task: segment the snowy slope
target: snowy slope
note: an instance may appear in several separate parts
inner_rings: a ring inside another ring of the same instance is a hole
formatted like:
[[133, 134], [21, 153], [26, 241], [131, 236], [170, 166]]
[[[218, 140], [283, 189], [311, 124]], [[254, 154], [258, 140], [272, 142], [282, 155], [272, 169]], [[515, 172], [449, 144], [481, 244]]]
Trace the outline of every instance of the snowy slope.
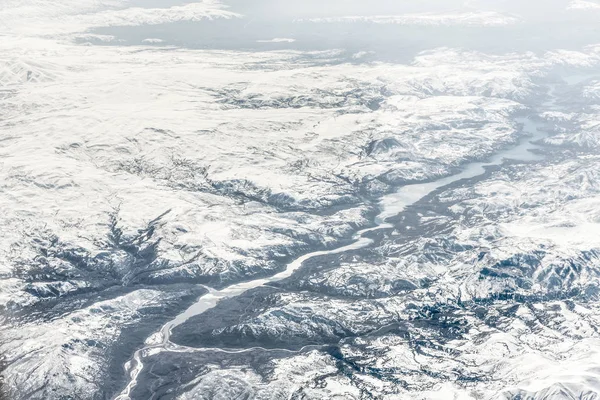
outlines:
[[[205, 293], [245, 280], [252, 289], [182, 323], [162, 350], [142, 352], [144, 364], [131, 398], [247, 398], [532, 399], [595, 398], [600, 392], [597, 382], [599, 234], [598, 114], [600, 46], [502, 54], [455, 48], [428, 49], [406, 63], [364, 62], [341, 49], [253, 51], [247, 49], [207, 50], [163, 46], [160, 38], [146, 40], [147, 46], [121, 46], [114, 35], [97, 36], [94, 27], [144, 27], [245, 19], [233, 6], [212, 0], [143, 7], [138, 1], [6, 1], [0, 4], [0, 345], [4, 389], [12, 399], [110, 398], [124, 389], [135, 351], [157, 338], [157, 332]], [[251, 286], [257, 279], [274, 275], [303, 254], [350, 244], [356, 231], [374, 225], [380, 198], [406, 184], [438, 180], [528, 139], [522, 117], [538, 122], [549, 134], [532, 163], [514, 162], [490, 168], [486, 174], [430, 193], [378, 231], [370, 232], [373, 242], [368, 247], [307, 260], [290, 278], [261, 287]], [[520, 29], [527, 19], [492, 2], [470, 2], [451, 11], [303, 18], [315, 24], [394, 24], [426, 29]], [[571, 14], [594, 9], [593, 2], [555, 2]], [[112, 46], [91, 45], [81, 41], [101, 39]], [[274, 39], [277, 46], [295, 43], [295, 39]]]

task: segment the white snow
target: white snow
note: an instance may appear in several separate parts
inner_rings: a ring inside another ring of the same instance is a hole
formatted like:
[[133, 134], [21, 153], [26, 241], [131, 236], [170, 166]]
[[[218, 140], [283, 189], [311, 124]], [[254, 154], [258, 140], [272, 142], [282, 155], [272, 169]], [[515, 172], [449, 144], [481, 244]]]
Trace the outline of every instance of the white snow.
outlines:
[[[356, 184], [371, 181], [372, 192], [389, 190], [384, 181], [400, 182], [441, 178], [473, 158], [482, 159], [517, 141], [521, 133], [514, 118], [543, 93], [539, 81], [557, 68], [594, 68], [600, 60], [600, 45], [538, 53], [487, 54], [468, 50], [441, 48], [421, 53], [408, 65], [383, 62], [356, 63], [371, 52], [354, 53], [354, 63], [339, 62], [340, 51], [314, 52], [287, 51], [257, 52], [179, 49], [159, 46], [81, 46], [76, 41], [118, 44], [115, 36], [90, 33], [96, 27], [149, 25], [243, 17], [216, 0], [207, 0], [163, 8], [135, 7], [123, 0], [5, 0], [0, 3], [0, 272], [0, 306], [26, 309], [44, 301], [30, 292], [66, 297], [92, 287], [93, 282], [78, 277], [50, 286], [45, 280], [29, 282], [25, 277], [40, 254], [33, 243], [54, 234], [61, 241], [97, 256], [108, 233], [109, 214], [119, 209], [119, 226], [131, 234], [170, 209], [156, 229], [159, 257], [175, 265], [152, 276], [223, 277], [271, 271], [270, 257], [313, 245], [333, 245], [368, 223], [369, 205], [356, 193]], [[368, 319], [408, 318], [406, 303], [431, 304], [498, 293], [514, 283], [510, 280], [480, 279], [482, 268], [493, 262], [544, 249], [531, 291], [542, 291], [561, 267], [585, 252], [600, 249], [599, 181], [596, 151], [600, 142], [598, 81], [585, 82], [565, 110], [539, 110], [554, 131], [547, 145], [572, 145], [584, 153], [565, 161], [497, 172], [471, 188], [458, 188], [441, 194], [442, 199], [456, 202], [445, 216], [420, 215], [426, 223], [448, 223], [452, 237], [418, 238], [410, 244], [421, 250], [447, 240], [470, 249], [448, 258], [425, 258], [423, 253], [405, 255], [393, 244], [376, 250], [389, 259], [382, 265], [344, 262], [340, 268], [307, 278], [306, 284], [366, 297], [360, 301], [330, 300], [309, 295], [281, 295], [279, 308], [268, 309], [237, 326], [288, 334], [292, 331], [311, 335], [332, 334], [312, 314], [362, 334], [369, 330]], [[414, 354], [404, 339], [392, 335], [363, 339], [364, 349], [347, 342], [342, 351], [356, 355], [367, 365], [394, 369], [399, 375], [424, 388], [418, 396], [397, 391], [394, 385], [364, 374], [357, 379], [386, 398], [490, 398], [518, 393], [536, 398], [560, 398], [560, 389], [576, 398], [600, 392], [596, 366], [598, 310], [558, 301], [529, 308], [521, 305], [510, 323], [503, 319], [495, 330], [473, 320], [466, 340], [456, 340], [435, 351], [439, 363]], [[110, 347], [126, 325], [138, 323], [143, 310], [174, 300], [157, 289], [133, 290], [129, 293], [39, 321], [2, 321], [0, 350], [8, 359], [7, 386], [39, 390], [50, 379], [60, 395], [75, 397], [100, 390], [95, 379], [108, 368], [97, 343]], [[286, 395], [322, 376], [323, 385], [306, 389], [312, 398], [360, 398], [360, 391], [347, 377], [333, 376], [336, 360], [317, 351], [274, 361], [270, 385], [248, 369], [211, 369], [184, 398], [201, 398], [206, 389], [217, 390], [224, 398], [252, 393]], [[459, 27], [505, 27], [524, 22], [518, 15], [477, 11], [312, 18], [313, 23], [361, 23]], [[594, 258], [579, 271], [570, 271], [564, 279], [576, 285], [598, 282]], [[459, 373], [487, 373], [494, 381], [468, 390], [453, 381]], [[240, 184], [242, 190], [259, 192], [253, 200], [208, 190], [209, 183]], [[416, 285], [423, 278], [436, 278], [432, 288], [396, 293], [393, 285], [402, 279]], [[282, 212], [259, 197], [266, 192], [286, 198], [298, 208]], [[574, 0], [568, 9], [599, 9], [598, 2]], [[444, 382], [414, 372], [425, 366], [442, 375]], [[535, 312], [550, 314], [548, 327], [537, 322]], [[262, 43], [293, 43], [294, 38], [267, 38]], [[340, 202], [349, 206], [333, 213], [319, 213]], [[283, 310], [299, 318], [294, 325], [276, 312]], [[163, 43], [161, 38], [147, 37], [145, 44]], [[185, 263], [193, 257], [217, 262]], [[147, 339], [149, 346], [160, 341], [156, 334]], [[447, 356], [460, 349], [462, 360]], [[374, 301], [370, 295], [395, 295]], [[61, 273], [75, 269], [60, 263]], [[368, 348], [382, 351], [374, 359]], [[252, 283], [235, 286], [241, 292]]]

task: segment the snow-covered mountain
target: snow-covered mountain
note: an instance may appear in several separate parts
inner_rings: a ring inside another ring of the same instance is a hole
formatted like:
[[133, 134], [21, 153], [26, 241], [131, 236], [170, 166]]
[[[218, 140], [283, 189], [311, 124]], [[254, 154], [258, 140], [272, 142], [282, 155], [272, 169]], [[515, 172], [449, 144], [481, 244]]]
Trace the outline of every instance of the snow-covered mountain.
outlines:
[[[0, 359], [0, 394], [12, 399], [438, 399], [595, 399], [598, 395], [600, 232], [599, 162], [600, 38], [595, 35], [596, 8], [591, 1], [555, 1], [534, 5], [494, 1], [398, 3], [310, 2], [284, 10], [274, 1], [55, 1], [25, 0], [0, 3]], [[578, 26], [578, 33], [559, 45], [539, 39], [553, 23], [550, 39]], [[385, 54], [372, 45], [382, 33], [396, 47]], [[204, 48], [187, 42], [196, 30], [199, 43], [212, 43]], [[546, 7], [546, 18], [534, 12]]]

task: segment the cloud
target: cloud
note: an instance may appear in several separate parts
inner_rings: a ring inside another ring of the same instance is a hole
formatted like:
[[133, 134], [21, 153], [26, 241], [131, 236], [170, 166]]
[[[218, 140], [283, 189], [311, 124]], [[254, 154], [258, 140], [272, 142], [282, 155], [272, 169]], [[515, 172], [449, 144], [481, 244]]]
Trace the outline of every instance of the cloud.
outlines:
[[147, 38], [142, 41], [143, 43], [156, 44], [162, 43], [165, 42], [161, 39], [155, 38]]
[[274, 39], [264, 40], [257, 40], [258, 43], [292, 43], [296, 41], [295, 39], [289, 38], [272, 38]]
[[600, 4], [591, 1], [579, 0], [573, 0], [566, 9], [573, 10], [600, 10]]
[[[241, 17], [241, 15], [227, 10], [225, 5], [216, 1], [208, 0], [167, 8], [142, 8], [138, 7], [124, 8], [117, 8], [118, 2], [108, 3], [101, 3], [102, 11], [90, 10], [90, 6], [85, 4], [68, 8], [31, 0], [19, 7], [1, 6], [0, 11], [0, 33], [8, 33], [31, 36], [63, 34], [70, 34], [85, 31], [92, 28], [107, 26], [124, 26], [153, 25], [183, 21], [197, 21], [205, 19], [228, 18], [234, 18]], [[108, 4], [113, 4], [112, 9], [106, 9]]]
[[512, 15], [507, 15], [494, 12], [469, 12], [465, 13], [425, 14], [382, 15], [380, 16], [349, 16], [318, 18], [309, 19], [308, 21], [318, 23], [331, 23], [344, 22], [351, 23], [360, 22], [365, 23], [388, 24], [415, 25], [435, 26], [439, 25], [448, 26], [498, 26], [511, 25], [520, 22], [519, 18]]

